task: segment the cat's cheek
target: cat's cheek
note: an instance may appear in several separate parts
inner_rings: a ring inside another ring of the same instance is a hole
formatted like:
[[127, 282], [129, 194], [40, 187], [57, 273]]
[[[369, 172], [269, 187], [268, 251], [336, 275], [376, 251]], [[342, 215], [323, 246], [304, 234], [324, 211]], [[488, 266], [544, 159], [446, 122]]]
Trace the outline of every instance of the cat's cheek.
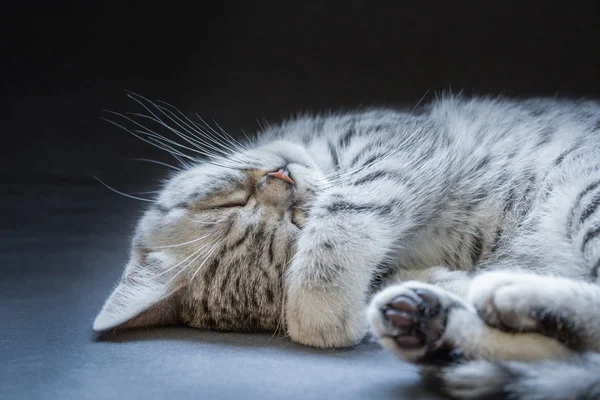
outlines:
[[335, 291], [308, 290], [300, 284], [288, 284], [286, 304], [286, 323], [289, 336], [295, 342], [313, 347], [328, 348], [348, 347], [358, 344], [366, 335], [368, 328], [364, 312], [364, 306], [360, 300], [351, 299]]

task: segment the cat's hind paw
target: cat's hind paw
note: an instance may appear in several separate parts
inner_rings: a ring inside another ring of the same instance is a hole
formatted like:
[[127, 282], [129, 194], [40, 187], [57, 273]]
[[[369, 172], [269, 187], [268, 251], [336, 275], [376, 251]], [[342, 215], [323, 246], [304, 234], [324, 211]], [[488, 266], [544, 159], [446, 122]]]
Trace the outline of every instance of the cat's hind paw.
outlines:
[[545, 292], [550, 290], [543, 278], [538, 276], [513, 272], [492, 272], [479, 275], [472, 283], [468, 297], [482, 319], [490, 326], [508, 331], [523, 332], [536, 330], [537, 323], [534, 306], [540, 306], [538, 298], [540, 290]]
[[[573, 310], [573, 306], [582, 294], [570, 287], [571, 282], [562, 278], [515, 272], [490, 272], [475, 278], [470, 288], [469, 299], [475, 307], [478, 313], [487, 325], [510, 332], [535, 332], [553, 338], [574, 349], [582, 348], [583, 335], [577, 327], [585, 325]], [[586, 312], [582, 309], [579, 314]]]
[[444, 336], [449, 313], [454, 307], [465, 307], [464, 303], [456, 296], [442, 289], [429, 284], [415, 281], [411, 281], [387, 288], [374, 297], [368, 309], [367, 314], [372, 331], [381, 344], [404, 360], [415, 363], [436, 363], [453, 361], [461, 354], [450, 342], [444, 341]]

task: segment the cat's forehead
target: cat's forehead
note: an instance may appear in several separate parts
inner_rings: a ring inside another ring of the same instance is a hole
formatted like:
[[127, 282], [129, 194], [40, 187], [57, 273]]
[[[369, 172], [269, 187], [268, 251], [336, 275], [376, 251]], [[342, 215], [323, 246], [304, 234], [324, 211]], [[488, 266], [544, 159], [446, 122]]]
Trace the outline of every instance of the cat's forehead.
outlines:
[[303, 146], [287, 141], [272, 141], [263, 146], [240, 153], [238, 160], [242, 163], [247, 163], [248, 166], [253, 166], [256, 168], [268, 168], [279, 167], [292, 164], [298, 164], [303, 165], [309, 168], [316, 168], [316, 165], [312, 157], [309, 156], [306, 150]]

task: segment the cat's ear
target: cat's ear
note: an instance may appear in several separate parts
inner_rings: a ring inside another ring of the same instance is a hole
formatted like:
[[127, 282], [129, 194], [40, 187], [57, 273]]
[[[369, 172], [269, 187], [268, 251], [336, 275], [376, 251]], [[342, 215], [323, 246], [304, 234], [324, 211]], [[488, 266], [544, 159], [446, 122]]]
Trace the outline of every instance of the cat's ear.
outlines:
[[154, 253], [141, 256], [134, 255], [125, 270], [120, 282], [106, 301], [102, 309], [96, 318], [93, 324], [94, 331], [103, 331], [115, 328], [128, 328], [176, 324], [179, 318], [180, 301], [178, 288], [173, 286], [171, 281], [172, 275], [168, 273], [168, 262], [161, 254]]

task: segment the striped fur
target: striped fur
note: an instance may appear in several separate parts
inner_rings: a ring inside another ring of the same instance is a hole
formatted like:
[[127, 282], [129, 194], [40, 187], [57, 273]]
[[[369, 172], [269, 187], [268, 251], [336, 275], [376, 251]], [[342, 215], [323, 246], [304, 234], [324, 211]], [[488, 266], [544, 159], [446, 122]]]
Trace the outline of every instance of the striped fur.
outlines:
[[[320, 348], [350, 346], [360, 342], [370, 329], [381, 344], [404, 359], [433, 369], [450, 393], [470, 399], [495, 392], [522, 399], [585, 398], [585, 391], [597, 393], [600, 379], [582, 364], [598, 366], [596, 352], [600, 350], [600, 105], [595, 102], [546, 99], [521, 100], [445, 97], [411, 112], [377, 109], [317, 116], [301, 116], [264, 130], [256, 139], [197, 162], [172, 177], [139, 223], [125, 274], [95, 321], [95, 329], [180, 323], [204, 329], [254, 331], [284, 328], [293, 341]], [[165, 127], [199, 143], [189, 134], [202, 133], [176, 114], [152, 103]], [[287, 166], [295, 185], [272, 179], [267, 174]], [[540, 371], [563, 369], [578, 378], [549, 380]], [[580, 397], [560, 397], [560, 393], [583, 393]]]

